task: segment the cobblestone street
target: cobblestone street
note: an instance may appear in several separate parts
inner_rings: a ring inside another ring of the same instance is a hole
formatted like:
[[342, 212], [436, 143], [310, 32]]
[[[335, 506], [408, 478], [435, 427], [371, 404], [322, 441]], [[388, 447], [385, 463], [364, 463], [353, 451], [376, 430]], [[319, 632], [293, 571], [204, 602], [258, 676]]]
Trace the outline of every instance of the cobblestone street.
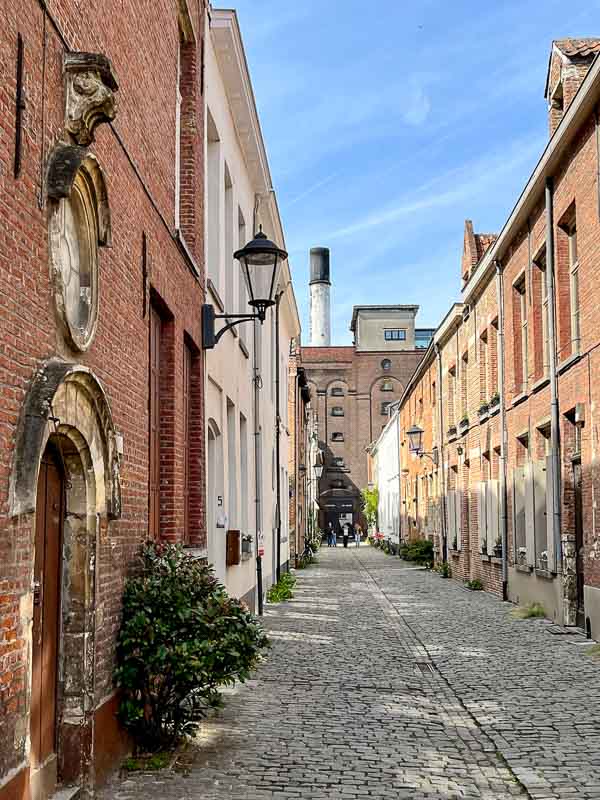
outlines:
[[600, 663], [584, 653], [589, 642], [563, 633], [545, 620], [516, 620], [510, 614], [511, 607], [482, 592], [470, 592], [456, 584], [367, 547], [320, 551], [318, 565], [300, 574], [293, 602], [268, 607], [265, 619], [274, 648], [253, 681], [233, 692], [219, 716], [208, 723], [171, 770], [155, 775], [138, 775], [117, 781], [102, 794], [103, 800], [187, 800], [266, 800], [270, 798], [440, 798], [578, 798], [600, 798]]

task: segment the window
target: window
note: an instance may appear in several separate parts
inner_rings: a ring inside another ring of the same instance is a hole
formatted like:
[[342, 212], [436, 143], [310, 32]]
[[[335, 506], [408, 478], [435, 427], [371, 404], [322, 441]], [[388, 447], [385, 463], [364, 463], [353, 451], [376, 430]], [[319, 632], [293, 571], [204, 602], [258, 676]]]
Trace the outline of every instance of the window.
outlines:
[[384, 339], [387, 341], [406, 341], [406, 329], [384, 329]]
[[227, 398], [227, 450], [228, 462], [227, 466], [228, 488], [228, 508], [226, 509], [228, 517], [228, 524], [230, 529], [238, 529], [237, 499], [238, 481], [237, 468], [238, 462], [236, 457], [237, 453], [237, 413], [234, 404]]
[[333, 387], [330, 392], [331, 396], [341, 397], [344, 396], [343, 388], [339, 387]]
[[[247, 289], [245, 281], [239, 266], [235, 266], [235, 270], [238, 276], [238, 305], [239, 313], [245, 314], [249, 312], [248, 304]], [[237, 249], [242, 249], [246, 243], [246, 226], [244, 216], [239, 206], [237, 212]], [[241, 341], [247, 345], [248, 330], [249, 326], [244, 323], [237, 328]]]
[[234, 242], [234, 217], [233, 184], [227, 164], [225, 162], [224, 167], [224, 230], [225, 280], [224, 291], [225, 295], [223, 299], [227, 310], [228, 311], [234, 308], [235, 296], [235, 278], [238, 271], [241, 273], [236, 261], [233, 258], [233, 253], [235, 249]]
[[388, 359], [383, 359], [381, 363], [381, 367], [384, 371], [388, 371], [390, 370], [392, 365], [390, 360]]
[[242, 532], [248, 533], [248, 498], [249, 494], [248, 489], [248, 427], [246, 417], [240, 413], [240, 499], [241, 503], [240, 512], [240, 525]]
[[221, 254], [220, 235], [222, 228], [220, 219], [221, 194], [223, 183], [221, 175], [221, 148], [220, 137], [209, 109], [207, 111], [207, 153], [206, 176], [207, 198], [207, 274], [219, 292], [220, 290], [220, 266]]
[[344, 434], [341, 432], [332, 432], [331, 437], [331, 441], [338, 442], [343, 442], [344, 440]]
[[525, 275], [514, 285], [513, 300], [513, 330], [515, 338], [514, 345], [515, 392], [519, 394], [527, 391], [528, 365], [528, 336]]
[[342, 468], [345, 466], [345, 462], [343, 457], [334, 457], [332, 461], [332, 465], [335, 467]]
[[191, 464], [190, 449], [192, 425], [192, 370], [193, 354], [187, 342], [184, 346], [183, 373], [183, 420], [184, 426], [183, 449], [184, 475], [184, 541], [187, 545], [190, 541], [191, 528], [190, 499], [190, 482]]
[[160, 533], [160, 427], [159, 423], [160, 415], [160, 365], [161, 333], [162, 323], [159, 315], [155, 308], [151, 305], [150, 314], [150, 354], [149, 419], [149, 539], [158, 540]]
[[480, 358], [479, 362], [480, 382], [480, 399], [483, 404], [487, 404], [490, 398], [491, 393], [488, 389], [488, 336], [487, 330], [482, 333], [480, 340]]
[[[534, 315], [533, 321], [534, 327], [534, 369], [536, 377], [540, 378], [548, 374], [549, 364], [548, 313], [548, 295], [546, 261], [546, 251], [544, 247], [534, 260], [534, 266], [532, 274], [532, 284]], [[540, 309], [540, 314], [535, 313]]]
[[557, 237], [556, 266], [556, 287], [559, 353], [559, 361], [580, 350], [579, 270], [577, 232], [575, 208], [573, 204], [558, 226]]
[[569, 250], [570, 301], [571, 321], [571, 348], [573, 353], [579, 352], [580, 346], [580, 318], [579, 295], [579, 267], [577, 245], [577, 231], [575, 219], [567, 230]]
[[432, 339], [436, 329], [415, 329], [415, 349], [427, 349]]
[[393, 390], [393, 384], [392, 380], [387, 379], [382, 382], [381, 387], [381, 391], [384, 392], [392, 392]]
[[465, 352], [462, 357], [460, 365], [461, 404], [461, 412], [462, 416], [461, 419], [466, 419], [468, 415], [468, 352]]
[[390, 411], [391, 401], [385, 401], [381, 403], [381, 415], [385, 415], [389, 416]]
[[344, 416], [344, 410], [342, 407], [338, 406], [334, 406], [331, 410], [331, 416], [342, 417]]

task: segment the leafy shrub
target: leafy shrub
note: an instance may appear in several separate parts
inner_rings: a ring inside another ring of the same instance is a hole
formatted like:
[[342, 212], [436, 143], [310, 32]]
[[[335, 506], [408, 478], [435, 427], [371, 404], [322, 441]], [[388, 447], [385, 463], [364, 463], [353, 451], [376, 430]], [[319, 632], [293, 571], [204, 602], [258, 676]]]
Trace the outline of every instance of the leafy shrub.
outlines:
[[378, 505], [379, 497], [378, 487], [376, 486], [371, 489], [369, 488], [365, 488], [361, 490], [363, 505], [363, 512], [366, 518], [369, 529], [377, 524]]
[[519, 619], [540, 618], [546, 617], [546, 613], [541, 603], [533, 602], [526, 606], [517, 608], [512, 612], [514, 617]]
[[446, 561], [438, 563], [433, 567], [434, 571], [438, 573], [442, 578], [448, 578], [452, 577], [452, 570], [450, 564]]
[[433, 563], [433, 542], [428, 539], [418, 539], [400, 545], [400, 555], [403, 559], [425, 565]]
[[595, 658], [600, 658], [600, 644], [596, 644], [589, 647], [584, 651], [586, 655]]
[[479, 591], [484, 589], [483, 585], [481, 580], [477, 579], [470, 580], [465, 582], [465, 587], [470, 590], [475, 591]]
[[291, 573], [287, 572], [282, 575], [277, 583], [271, 586], [267, 594], [267, 601], [270, 603], [276, 603], [288, 600], [293, 597], [293, 589], [296, 583], [296, 579]]
[[246, 679], [268, 643], [264, 631], [242, 603], [229, 597], [209, 567], [185, 553], [179, 545], [149, 543], [142, 549], [140, 574], [127, 581], [123, 601], [123, 614], [117, 649], [116, 685], [122, 690], [118, 717], [143, 751], [152, 752], [173, 746], [181, 737], [195, 732], [199, 720], [209, 708], [219, 704], [219, 687]]

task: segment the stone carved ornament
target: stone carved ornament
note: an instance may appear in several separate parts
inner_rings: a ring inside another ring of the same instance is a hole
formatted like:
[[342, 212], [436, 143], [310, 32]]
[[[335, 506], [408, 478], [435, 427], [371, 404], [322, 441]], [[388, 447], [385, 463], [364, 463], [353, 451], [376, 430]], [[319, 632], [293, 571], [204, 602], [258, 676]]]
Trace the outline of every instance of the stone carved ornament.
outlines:
[[78, 144], [86, 147], [93, 142], [95, 129], [100, 123], [113, 121], [116, 113], [116, 105], [114, 93], [119, 89], [109, 58], [101, 54], [75, 52], [65, 54], [63, 66], [66, 79], [66, 98], [65, 127]]

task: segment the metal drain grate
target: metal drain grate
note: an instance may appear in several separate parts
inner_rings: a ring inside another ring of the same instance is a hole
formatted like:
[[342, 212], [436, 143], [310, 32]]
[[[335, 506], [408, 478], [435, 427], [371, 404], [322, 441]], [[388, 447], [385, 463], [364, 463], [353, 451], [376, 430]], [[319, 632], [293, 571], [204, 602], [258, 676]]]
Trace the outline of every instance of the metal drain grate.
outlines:
[[430, 676], [434, 674], [435, 668], [431, 662], [419, 661], [415, 663], [415, 671], [419, 674]]

